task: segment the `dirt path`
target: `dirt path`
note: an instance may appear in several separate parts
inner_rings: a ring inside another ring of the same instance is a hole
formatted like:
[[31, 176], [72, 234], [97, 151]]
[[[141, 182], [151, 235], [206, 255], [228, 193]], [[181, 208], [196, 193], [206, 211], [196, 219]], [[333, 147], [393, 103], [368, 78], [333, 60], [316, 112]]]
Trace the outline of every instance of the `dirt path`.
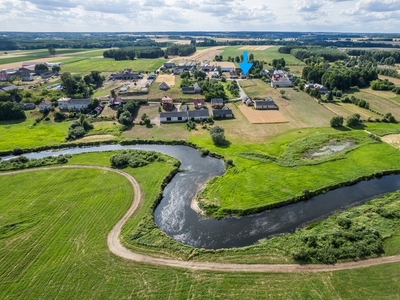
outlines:
[[392, 263], [400, 262], [400, 255], [382, 257], [354, 262], [339, 263], [332, 265], [313, 264], [309, 265], [287, 264], [241, 264], [185, 261], [159, 258], [136, 253], [130, 251], [122, 245], [119, 238], [122, 228], [125, 223], [132, 215], [138, 207], [142, 199], [140, 187], [136, 180], [130, 175], [120, 170], [97, 166], [74, 165], [62, 166], [48, 167], [0, 173], [0, 176], [29, 172], [34, 172], [39, 170], [62, 169], [96, 169], [118, 173], [128, 179], [134, 190], [134, 195], [131, 206], [125, 214], [110, 231], [107, 237], [107, 246], [111, 252], [120, 257], [133, 261], [158, 265], [183, 268], [193, 270], [205, 270], [235, 272], [275, 272], [279, 273], [294, 272], [322, 272], [354, 269]]

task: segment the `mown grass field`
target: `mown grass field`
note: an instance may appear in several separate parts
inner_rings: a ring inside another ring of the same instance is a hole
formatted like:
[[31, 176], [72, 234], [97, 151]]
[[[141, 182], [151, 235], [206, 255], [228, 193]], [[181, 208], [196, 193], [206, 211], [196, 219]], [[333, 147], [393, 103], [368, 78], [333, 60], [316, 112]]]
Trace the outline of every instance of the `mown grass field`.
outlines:
[[52, 121], [41, 121], [37, 126], [33, 126], [35, 119], [43, 115], [37, 111], [26, 111], [27, 119], [23, 121], [4, 121], [0, 122], [0, 151], [11, 150], [16, 147], [27, 148], [41, 146], [58, 144], [64, 141], [69, 127], [69, 122], [64, 121], [59, 123]]
[[[127, 181], [117, 174], [96, 170], [53, 170], [0, 177], [0, 187], [3, 192], [0, 197], [0, 222], [1, 230], [0, 249], [2, 266], [0, 292], [2, 299], [94, 299], [299, 299], [346, 299], [379, 299], [398, 298], [400, 294], [399, 276], [395, 276], [400, 270], [400, 264], [385, 265], [357, 270], [323, 273], [287, 274], [193, 271], [130, 262], [115, 256], [108, 251], [106, 244], [106, 234], [126, 210], [130, 203], [132, 191]], [[169, 166], [155, 164], [143, 168], [127, 171], [135, 176], [141, 184], [147, 202], [154, 193], [155, 188], [169, 171]], [[74, 161], [88, 164], [92, 160], [99, 164], [106, 164], [107, 156], [101, 153], [103, 158], [90, 158], [82, 156]], [[24, 182], [25, 189], [20, 189], [20, 182]], [[16, 224], [16, 226], [4, 226], [8, 224]], [[133, 218], [140, 219], [140, 215]]]
[[252, 53], [255, 60], [261, 60], [267, 63], [267, 64], [272, 63], [272, 59], [277, 59], [284, 58], [287, 66], [293, 65], [297, 66], [298, 65], [303, 65], [305, 64], [290, 54], [282, 54], [278, 52], [279, 46], [273, 46], [265, 50], [241, 50], [240, 48], [245, 47], [241, 45], [242, 46], [231, 46], [223, 48], [224, 51], [222, 53], [223, 59], [226, 60], [230, 56], [234, 58], [243, 54], [243, 51], [247, 51], [249, 55]]
[[[286, 167], [271, 161], [262, 162], [243, 158], [238, 153], [249, 151], [275, 157], [285, 157], [285, 150], [292, 151], [290, 144], [296, 141], [312, 138], [321, 138], [329, 134], [345, 139], [364, 138], [366, 133], [359, 131], [342, 132], [328, 128], [306, 128], [299, 130], [294, 130], [270, 139], [266, 143], [249, 145], [233, 143], [228, 147], [220, 148], [213, 145], [210, 138], [205, 135], [191, 136], [190, 140], [205, 148], [215, 151], [234, 161], [235, 167], [229, 169], [225, 175], [214, 180], [207, 186], [202, 195], [211, 203], [219, 206], [222, 211], [237, 210], [246, 210], [281, 202], [303, 194], [304, 190], [312, 191], [330, 186], [337, 183], [350, 181], [354, 179], [384, 170], [400, 170], [400, 159], [398, 155], [398, 150], [385, 143], [368, 142], [348, 153], [343, 157], [315, 165], [298, 165]], [[383, 161], [382, 157], [387, 157]]]
[[161, 65], [168, 60], [162, 59], [142, 59], [121, 61], [117, 61], [110, 58], [88, 57], [76, 56], [78, 57], [62, 60], [61, 58], [60, 62], [66, 63], [61, 66], [62, 72], [81, 73], [88, 73], [91, 71], [109, 72], [113, 72], [122, 71], [127, 68], [130, 68], [135, 71], [142, 72], [155, 72]]

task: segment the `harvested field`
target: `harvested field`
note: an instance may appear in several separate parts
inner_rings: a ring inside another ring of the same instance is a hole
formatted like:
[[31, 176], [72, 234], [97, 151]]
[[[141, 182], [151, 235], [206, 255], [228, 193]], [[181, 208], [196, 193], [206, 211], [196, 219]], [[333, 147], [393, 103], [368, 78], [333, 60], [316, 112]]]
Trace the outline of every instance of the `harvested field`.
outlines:
[[223, 68], [236, 68], [236, 67], [235, 63], [231, 62], [218, 62], [214, 63], [218, 66], [219, 66]]
[[175, 76], [173, 75], [158, 75], [155, 81], [156, 82], [165, 82], [170, 86], [174, 86], [175, 84]]
[[248, 45], [244, 46], [238, 49], [241, 50], [251, 50], [262, 51], [267, 49], [272, 47], [274, 47], [269, 45], [265, 46], [261, 46], [255, 45], [256, 46], [254, 46]]
[[391, 135], [386, 135], [380, 138], [385, 142], [400, 150], [400, 134], [389, 134]]
[[[218, 46], [216, 47], [212, 47], [196, 51], [193, 55], [185, 57], [185, 60], [189, 61], [196, 60], [206, 60], [213, 61], [216, 55], [220, 55], [224, 50], [222, 49], [226, 46]], [[179, 57], [174, 60], [181, 60], [182, 58], [183, 57]]]
[[282, 114], [280, 111], [276, 110], [258, 110], [252, 109], [252, 108], [245, 105], [240, 105], [239, 108], [242, 113], [243, 113], [250, 123], [255, 124], [270, 124], [283, 123], [287, 123], [288, 121]]

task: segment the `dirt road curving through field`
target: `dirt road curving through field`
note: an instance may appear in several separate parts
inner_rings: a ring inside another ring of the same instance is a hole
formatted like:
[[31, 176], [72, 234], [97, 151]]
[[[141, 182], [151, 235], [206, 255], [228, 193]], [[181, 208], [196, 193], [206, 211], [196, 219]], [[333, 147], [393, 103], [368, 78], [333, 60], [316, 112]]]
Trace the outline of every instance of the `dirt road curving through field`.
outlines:
[[71, 165], [67, 166], [59, 166], [38, 168], [0, 173], [0, 176], [29, 172], [33, 172], [42, 170], [59, 169], [97, 169], [117, 173], [125, 177], [132, 185], [134, 192], [132, 203], [128, 210], [112, 229], [107, 236], [107, 245], [110, 251], [116, 255], [125, 259], [143, 263], [196, 270], [226, 271], [229, 272], [275, 272], [279, 273], [292, 272], [323, 272], [354, 269], [392, 263], [400, 262], [400, 255], [391, 256], [336, 264], [332, 265], [314, 264], [307, 265], [289, 264], [242, 264], [224, 263], [184, 261], [154, 257], [132, 252], [121, 244], [119, 237], [123, 226], [136, 210], [142, 200], [140, 187], [136, 180], [130, 175], [123, 171], [106, 167], [81, 165]]

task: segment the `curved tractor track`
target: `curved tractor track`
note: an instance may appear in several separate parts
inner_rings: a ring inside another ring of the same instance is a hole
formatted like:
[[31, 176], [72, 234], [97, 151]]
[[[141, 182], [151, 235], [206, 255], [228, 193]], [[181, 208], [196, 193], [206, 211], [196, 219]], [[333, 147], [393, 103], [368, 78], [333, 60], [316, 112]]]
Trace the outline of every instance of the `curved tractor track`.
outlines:
[[400, 255], [390, 256], [351, 262], [332, 264], [334, 265], [316, 264], [305, 265], [293, 264], [244, 264], [184, 261], [154, 257], [133, 252], [122, 245], [119, 238], [122, 228], [125, 223], [137, 209], [142, 200], [140, 187], [136, 180], [129, 174], [120, 170], [97, 166], [69, 165], [71, 166], [64, 166], [48, 167], [0, 173], [0, 176], [43, 170], [72, 168], [73, 169], [97, 169], [117, 173], [125, 177], [131, 183], [134, 190], [134, 194], [131, 206], [125, 214], [110, 231], [107, 237], [107, 246], [111, 252], [120, 257], [133, 261], [157, 265], [183, 268], [193, 270], [206, 270], [236, 272], [322, 272], [330, 271], [347, 270], [367, 267], [391, 263], [400, 262]]

